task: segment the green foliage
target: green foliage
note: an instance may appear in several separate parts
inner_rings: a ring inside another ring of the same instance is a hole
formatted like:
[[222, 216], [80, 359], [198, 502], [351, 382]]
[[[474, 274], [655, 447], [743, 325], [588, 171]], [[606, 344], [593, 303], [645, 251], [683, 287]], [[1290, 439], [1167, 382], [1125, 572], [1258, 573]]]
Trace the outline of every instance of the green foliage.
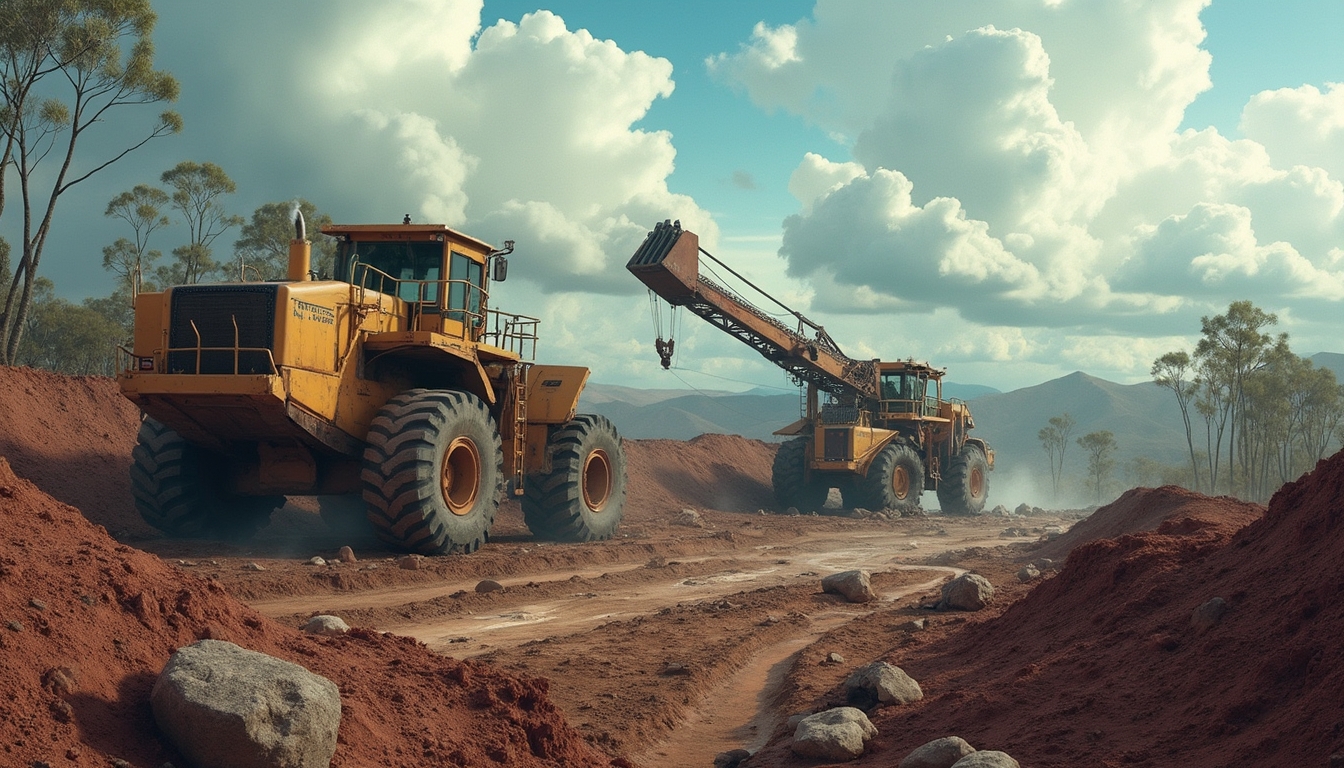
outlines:
[[1107, 429], [1087, 434], [1077, 439], [1077, 444], [1087, 453], [1089, 485], [1095, 494], [1096, 503], [1100, 503], [1105, 488], [1115, 467], [1115, 461], [1109, 457], [1117, 448], [1113, 433]]
[[1049, 418], [1047, 426], [1042, 428], [1038, 433], [1038, 438], [1047, 454], [1050, 466], [1053, 494], [1056, 499], [1059, 495], [1060, 483], [1062, 479], [1065, 454], [1069, 439], [1076, 424], [1074, 418], [1066, 412], [1060, 416]]
[[1183, 421], [1191, 464], [1190, 472], [1193, 490], [1198, 491], [1200, 486], [1199, 465], [1194, 445], [1192, 420], [1190, 410], [1199, 392], [1200, 384], [1199, 378], [1195, 374], [1191, 357], [1184, 350], [1164, 354], [1155, 360], [1150, 371], [1156, 385], [1170, 389], [1176, 397]]
[[[221, 268], [213, 256], [212, 243], [231, 227], [243, 224], [243, 218], [229, 213], [219, 198], [236, 191], [236, 185], [220, 166], [210, 162], [200, 163], [185, 160], [162, 174], [161, 181], [172, 189], [169, 204], [183, 216], [189, 232], [189, 242], [172, 250], [175, 262], [170, 268], [155, 272], [164, 284], [196, 283], [209, 278]], [[175, 278], [172, 282], [164, 282], [168, 277]]]
[[293, 219], [296, 206], [305, 219], [308, 239], [312, 242], [312, 269], [320, 276], [330, 276], [333, 271], [335, 240], [320, 233], [320, 229], [331, 224], [331, 217], [319, 211], [313, 203], [301, 198], [295, 201], [265, 203], [254, 211], [249, 222], [242, 227], [239, 238], [234, 244], [240, 275], [245, 269], [247, 279], [274, 280], [284, 278], [287, 273], [289, 244], [296, 234]]
[[37, 278], [32, 308], [25, 321], [27, 328], [19, 348], [16, 364], [43, 368], [75, 375], [111, 375], [115, 373], [116, 357], [115, 347], [128, 341], [130, 326], [129, 296], [125, 295], [85, 301], [83, 306], [55, 297], [53, 284], [47, 278]]
[[156, 18], [148, 0], [5, 0], [0, 3], [0, 165], [11, 172], [0, 176], [0, 217], [6, 215], [6, 183], [11, 176], [19, 182], [22, 234], [17, 264], [7, 265], [0, 278], [0, 365], [16, 361], [33, 302], [40, 296], [38, 270], [60, 196], [155, 138], [180, 131], [181, 117], [170, 111], [161, 113], [150, 127], [118, 151], [116, 143], [103, 142], [97, 146], [108, 153], [74, 162], [84, 137], [96, 124], [121, 122], [112, 118], [125, 113], [120, 107], [176, 100], [180, 87], [170, 73], [154, 69], [151, 36]]

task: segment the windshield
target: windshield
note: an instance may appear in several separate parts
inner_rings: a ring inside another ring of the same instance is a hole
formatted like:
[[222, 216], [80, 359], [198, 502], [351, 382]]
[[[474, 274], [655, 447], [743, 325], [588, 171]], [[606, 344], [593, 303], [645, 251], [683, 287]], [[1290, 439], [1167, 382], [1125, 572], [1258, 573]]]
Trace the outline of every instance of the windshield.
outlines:
[[[438, 282], [419, 283], [410, 281], [439, 281], [443, 279], [442, 272], [444, 244], [440, 242], [365, 242], [342, 243], [337, 259], [336, 278], [385, 292], [395, 292], [398, 297], [408, 301], [437, 302], [439, 287]], [[396, 286], [384, 285], [387, 277], [400, 282]]]
[[920, 400], [924, 399], [926, 380], [911, 374], [895, 372], [889, 372], [881, 375], [882, 399], [887, 400]]

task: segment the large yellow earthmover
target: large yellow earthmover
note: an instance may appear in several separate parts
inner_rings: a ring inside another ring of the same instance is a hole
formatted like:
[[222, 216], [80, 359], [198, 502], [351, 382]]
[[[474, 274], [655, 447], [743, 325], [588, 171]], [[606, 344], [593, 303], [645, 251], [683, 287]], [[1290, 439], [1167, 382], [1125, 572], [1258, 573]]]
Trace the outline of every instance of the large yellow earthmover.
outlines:
[[134, 341], [119, 379], [122, 392], [146, 413], [130, 472], [136, 505], [147, 522], [170, 536], [236, 538], [253, 534], [287, 495], [317, 495], [325, 518], [334, 523], [367, 520], [384, 542], [419, 553], [473, 552], [485, 542], [506, 489], [520, 497], [527, 524], [538, 537], [562, 541], [599, 540], [612, 536], [622, 518], [626, 486], [625, 459], [617, 432], [603, 416], [575, 414], [588, 368], [534, 364], [538, 319], [489, 309], [489, 282], [504, 280], [512, 241], [503, 250], [441, 225], [341, 225], [322, 230], [339, 241], [333, 277], [319, 280], [310, 270], [310, 247], [299, 215], [286, 280], [183, 285], [136, 297]]

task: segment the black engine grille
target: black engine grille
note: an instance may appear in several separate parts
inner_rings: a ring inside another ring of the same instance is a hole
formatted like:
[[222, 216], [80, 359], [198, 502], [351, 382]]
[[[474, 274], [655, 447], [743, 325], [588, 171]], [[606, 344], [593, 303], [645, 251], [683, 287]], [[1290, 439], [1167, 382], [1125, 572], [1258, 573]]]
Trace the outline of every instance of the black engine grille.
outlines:
[[[173, 373], [227, 374], [273, 374], [268, 354], [260, 351], [240, 352], [236, 372], [234, 366], [235, 326], [237, 322], [237, 347], [273, 350], [277, 285], [270, 284], [185, 286], [172, 289], [169, 346], [176, 350], [168, 354], [168, 372]], [[197, 361], [197, 338], [192, 322], [200, 334], [199, 346], [203, 348], [226, 348], [201, 352]]]

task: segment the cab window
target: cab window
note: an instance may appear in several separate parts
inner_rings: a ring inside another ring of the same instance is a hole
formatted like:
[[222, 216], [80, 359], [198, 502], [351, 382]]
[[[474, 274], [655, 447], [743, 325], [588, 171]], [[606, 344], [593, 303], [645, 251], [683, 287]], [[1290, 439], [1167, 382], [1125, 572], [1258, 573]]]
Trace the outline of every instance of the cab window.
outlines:
[[483, 265], [460, 253], [452, 252], [450, 263], [447, 316], [451, 319], [465, 322], [469, 318], [478, 325], [481, 320]]
[[[437, 302], [442, 268], [443, 244], [438, 242], [366, 242], [344, 243], [337, 258], [337, 279], [344, 279], [371, 289], [395, 292], [398, 297], [406, 301]], [[396, 285], [387, 284], [386, 277], [397, 281]]]

